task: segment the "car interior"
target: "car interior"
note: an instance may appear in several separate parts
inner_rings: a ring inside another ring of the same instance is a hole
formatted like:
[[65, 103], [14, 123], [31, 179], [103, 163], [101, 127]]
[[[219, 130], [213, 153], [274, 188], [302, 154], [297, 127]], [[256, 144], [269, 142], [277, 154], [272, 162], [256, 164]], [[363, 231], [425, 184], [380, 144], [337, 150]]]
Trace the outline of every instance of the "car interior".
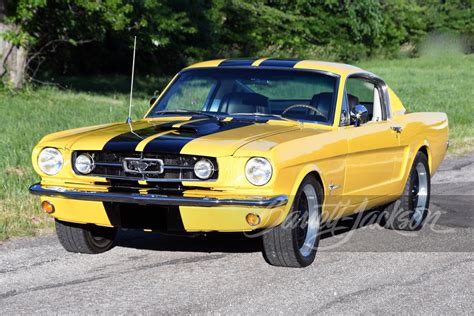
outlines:
[[360, 78], [351, 78], [347, 80], [346, 87], [347, 97], [349, 110], [352, 111], [355, 106], [359, 104], [363, 105], [367, 108], [368, 114], [368, 122], [375, 122], [383, 120], [382, 111], [382, 106], [379, 89], [372, 83], [364, 79]]
[[[224, 95], [220, 103], [218, 112], [231, 114], [244, 113], [257, 113], [283, 115], [288, 118], [306, 120], [327, 121], [329, 116], [333, 100], [333, 93], [322, 93], [316, 94], [309, 100], [271, 100], [267, 97], [261, 94], [252, 92], [232, 92]], [[284, 113], [284, 111], [295, 104], [300, 105], [309, 105], [311, 107], [293, 107], [288, 111]], [[318, 111], [309, 108], [314, 106]]]
[[334, 102], [334, 93], [330, 92], [322, 92], [314, 94], [309, 98], [288, 99], [278, 98], [270, 98], [251, 89], [238, 81], [232, 83], [220, 82], [219, 88], [214, 91], [214, 95], [208, 98], [204, 105], [202, 110], [221, 113], [234, 114], [249, 114], [256, 113], [281, 115], [288, 118], [300, 120], [328, 122], [331, 116]]
[[226, 77], [220, 78], [199, 76], [186, 78], [162, 100], [158, 110], [177, 110], [182, 109], [227, 114], [265, 114], [280, 115], [287, 118], [305, 121], [315, 121], [323, 123], [331, 123], [333, 118], [336, 99], [335, 88], [336, 79], [330, 76], [315, 74], [305, 74], [295, 75], [288, 72], [276, 72], [274, 77], [266, 72], [259, 76]]

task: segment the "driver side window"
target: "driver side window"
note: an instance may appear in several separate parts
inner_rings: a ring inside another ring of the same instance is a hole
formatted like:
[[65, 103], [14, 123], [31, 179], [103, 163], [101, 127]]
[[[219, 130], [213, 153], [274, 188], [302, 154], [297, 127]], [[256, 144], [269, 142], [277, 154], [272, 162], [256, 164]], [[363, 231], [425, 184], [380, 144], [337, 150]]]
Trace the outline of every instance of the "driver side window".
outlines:
[[346, 95], [349, 111], [352, 111], [355, 106], [360, 104], [366, 107], [368, 112], [368, 121], [376, 122], [383, 120], [382, 109], [382, 102], [379, 88], [375, 84], [368, 80], [364, 78], [349, 78], [346, 82]]
[[345, 91], [344, 93], [342, 105], [340, 120], [339, 126], [346, 126], [350, 125], [350, 113], [347, 94]]

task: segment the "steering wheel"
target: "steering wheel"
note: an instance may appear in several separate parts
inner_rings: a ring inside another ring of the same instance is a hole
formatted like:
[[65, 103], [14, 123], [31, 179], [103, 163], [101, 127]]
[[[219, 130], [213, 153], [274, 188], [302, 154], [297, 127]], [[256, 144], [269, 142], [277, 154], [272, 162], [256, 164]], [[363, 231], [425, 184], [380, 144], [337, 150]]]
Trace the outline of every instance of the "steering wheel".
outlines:
[[292, 105], [283, 110], [282, 115], [286, 114], [289, 111], [295, 108], [304, 108], [312, 110], [322, 117], [326, 120], [328, 119], [326, 115], [320, 111], [320, 110], [313, 106], [305, 104], [295, 104], [293, 105]]

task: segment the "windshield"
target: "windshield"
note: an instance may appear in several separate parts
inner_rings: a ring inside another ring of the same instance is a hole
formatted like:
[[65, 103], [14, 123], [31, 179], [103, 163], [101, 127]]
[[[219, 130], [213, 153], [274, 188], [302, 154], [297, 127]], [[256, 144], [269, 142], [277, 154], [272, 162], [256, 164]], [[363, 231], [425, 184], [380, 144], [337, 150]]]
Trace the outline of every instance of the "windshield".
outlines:
[[200, 112], [208, 114], [219, 114], [232, 116], [247, 115], [272, 116], [276, 115], [295, 120], [312, 121], [327, 124], [332, 124], [334, 113], [338, 78], [330, 75], [315, 72], [291, 70], [261, 69], [255, 68], [204, 68], [186, 70], [181, 73], [150, 112], [149, 117], [181, 111]]

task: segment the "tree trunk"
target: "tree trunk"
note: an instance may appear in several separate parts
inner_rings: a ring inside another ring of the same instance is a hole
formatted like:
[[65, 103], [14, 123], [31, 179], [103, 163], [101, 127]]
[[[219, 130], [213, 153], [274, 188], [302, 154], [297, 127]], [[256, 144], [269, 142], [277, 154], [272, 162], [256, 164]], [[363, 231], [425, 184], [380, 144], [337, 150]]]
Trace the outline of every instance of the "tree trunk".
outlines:
[[15, 26], [10, 25], [0, 22], [0, 76], [8, 81], [10, 85], [19, 90], [23, 86], [25, 79], [26, 71], [25, 71], [27, 59], [27, 50], [23, 47], [18, 47], [7, 41], [1, 36], [2, 32], [8, 31], [15, 30]]
[[12, 4], [9, 0], [0, 0], [0, 79], [9, 82], [7, 83], [17, 89], [21, 88], [25, 80], [26, 71], [25, 70], [27, 62], [27, 50], [24, 48], [15, 46], [11, 43], [5, 40], [2, 34], [5, 32], [18, 30], [18, 26], [7, 24], [7, 17]]

